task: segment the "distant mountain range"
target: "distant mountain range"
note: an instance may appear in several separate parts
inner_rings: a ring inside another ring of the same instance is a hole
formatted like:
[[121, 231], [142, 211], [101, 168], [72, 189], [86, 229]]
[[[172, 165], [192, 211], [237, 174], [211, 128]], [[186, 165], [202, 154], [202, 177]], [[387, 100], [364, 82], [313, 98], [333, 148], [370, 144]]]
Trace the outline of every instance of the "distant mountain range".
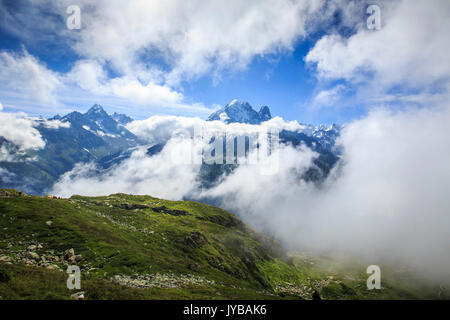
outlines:
[[[37, 120], [35, 127], [39, 132], [46, 143], [44, 149], [34, 150], [27, 150], [26, 154], [20, 153], [18, 148], [11, 142], [0, 136], [0, 147], [8, 151], [16, 159], [1, 159], [0, 166], [0, 187], [19, 189], [31, 194], [41, 195], [48, 192], [61, 175], [73, 169], [77, 163], [84, 163], [93, 162], [102, 170], [107, 170], [128, 158], [137, 147], [145, 144], [125, 127], [134, 120], [127, 115], [115, 113], [110, 115], [99, 104], [95, 104], [85, 114], [75, 111], [63, 116], [57, 115], [47, 120], [58, 120], [64, 125], [57, 127], [49, 127], [46, 120]], [[338, 153], [335, 149], [334, 144], [340, 133], [341, 127], [336, 125], [318, 127], [305, 125], [302, 131], [288, 131], [284, 130], [280, 132], [280, 142], [292, 144], [295, 148], [303, 143], [318, 153], [319, 157], [314, 161], [314, 165], [301, 179], [320, 180], [325, 177], [338, 159]], [[259, 124], [272, 118], [270, 110], [267, 106], [262, 106], [258, 112], [253, 109], [249, 103], [233, 100], [223, 108], [213, 113], [207, 120], [212, 121], [216, 120], [228, 123], [236, 123]], [[237, 165], [205, 165], [201, 169], [198, 178], [201, 185], [206, 188], [213, 186], [225, 175], [233, 171]], [[147, 156], [152, 156], [164, 150], [165, 142], [154, 145], [148, 149]]]

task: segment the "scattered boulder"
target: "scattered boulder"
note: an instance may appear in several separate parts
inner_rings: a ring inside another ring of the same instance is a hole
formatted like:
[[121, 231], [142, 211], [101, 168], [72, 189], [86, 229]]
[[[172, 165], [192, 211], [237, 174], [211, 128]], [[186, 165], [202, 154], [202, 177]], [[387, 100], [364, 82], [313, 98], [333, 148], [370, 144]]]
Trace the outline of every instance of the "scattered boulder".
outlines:
[[0, 261], [5, 262], [10, 262], [14, 260], [10, 257], [5, 255], [0, 255]]
[[114, 276], [111, 280], [116, 283], [136, 288], [163, 288], [167, 289], [172, 288], [182, 288], [188, 286], [212, 286], [216, 284], [213, 280], [209, 280], [202, 277], [189, 274], [184, 275], [166, 274], [161, 274], [157, 273], [155, 274], [143, 274], [130, 276], [122, 275], [118, 275]]
[[68, 261], [72, 263], [76, 262], [75, 261], [75, 253], [73, 248], [69, 249], [64, 252], [64, 258]]
[[58, 270], [59, 272], [60, 268], [56, 265], [48, 265], [47, 264], [46, 269], [53, 270]]
[[33, 251], [37, 249], [37, 246], [35, 245], [31, 245], [27, 247], [28, 252], [29, 251]]
[[26, 257], [33, 260], [38, 261], [42, 260], [41, 259], [41, 258], [37, 253], [33, 252], [27, 252]]
[[51, 226], [53, 222], [51, 221], [46, 221], [46, 224], [49, 226]]

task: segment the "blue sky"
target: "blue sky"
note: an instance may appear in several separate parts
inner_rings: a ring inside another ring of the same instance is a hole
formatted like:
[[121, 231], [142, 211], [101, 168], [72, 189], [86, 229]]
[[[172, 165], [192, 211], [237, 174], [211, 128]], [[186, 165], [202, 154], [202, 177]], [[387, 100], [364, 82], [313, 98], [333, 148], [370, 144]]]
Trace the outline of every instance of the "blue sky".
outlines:
[[[248, 1], [232, 1], [225, 6], [216, 1], [207, 2], [171, 0], [164, 5], [155, 1], [99, 1], [94, 4], [86, 0], [72, 1], [0, 1], [0, 101], [5, 111], [23, 111], [31, 115], [49, 116], [74, 110], [84, 111], [95, 103], [100, 103], [110, 112], [122, 112], [141, 119], [157, 114], [204, 117], [233, 99], [248, 101], [255, 109], [268, 104], [274, 116], [306, 123], [345, 123], [363, 116], [375, 107], [390, 106], [420, 105], [439, 98], [437, 83], [446, 91], [446, 74], [433, 71], [435, 63], [421, 54], [420, 46], [427, 40], [420, 36], [414, 37], [414, 27], [397, 28], [412, 5], [400, 0], [375, 2], [382, 9], [383, 30], [367, 30], [366, 21], [368, 15], [365, 11], [371, 2], [346, 0]], [[65, 22], [72, 16], [65, 11], [73, 3], [80, 8], [81, 30], [68, 30]], [[423, 63], [430, 77], [424, 77], [424, 70], [416, 73], [407, 70], [412, 63]], [[395, 48], [396, 40], [407, 39], [410, 46]], [[422, 2], [415, 6], [418, 14]], [[444, 8], [446, 2], [438, 1]]]

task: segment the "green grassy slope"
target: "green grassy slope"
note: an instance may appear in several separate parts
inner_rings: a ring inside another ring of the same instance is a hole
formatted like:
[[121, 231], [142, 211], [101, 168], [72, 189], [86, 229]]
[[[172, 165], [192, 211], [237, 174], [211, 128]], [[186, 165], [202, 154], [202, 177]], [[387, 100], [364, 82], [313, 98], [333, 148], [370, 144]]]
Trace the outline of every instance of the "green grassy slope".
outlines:
[[6, 190], [11, 196], [0, 199], [0, 298], [5, 299], [69, 299], [74, 292], [66, 288], [67, 275], [64, 271], [68, 265], [77, 264], [82, 270], [81, 291], [85, 291], [86, 299], [312, 299], [315, 291], [323, 298], [338, 299], [437, 298], [437, 288], [403, 288], [402, 284], [394, 281], [383, 283], [383, 290], [369, 292], [365, 287], [366, 276], [364, 267], [352, 271], [325, 259], [317, 259], [311, 265], [311, 257], [297, 254], [288, 256], [276, 241], [253, 230], [233, 215], [219, 208], [193, 202], [169, 201], [146, 196], [133, 196], [121, 194], [99, 197], [74, 196], [69, 199], [53, 199], [31, 196], [19, 196], [16, 190]]

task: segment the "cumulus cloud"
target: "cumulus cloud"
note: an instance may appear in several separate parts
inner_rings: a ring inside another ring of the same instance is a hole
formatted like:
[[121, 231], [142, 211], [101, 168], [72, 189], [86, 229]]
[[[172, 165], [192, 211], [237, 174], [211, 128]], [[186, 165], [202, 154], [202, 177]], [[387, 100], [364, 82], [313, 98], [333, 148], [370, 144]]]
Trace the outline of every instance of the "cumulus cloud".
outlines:
[[333, 106], [338, 102], [341, 97], [342, 92], [345, 90], [345, 86], [341, 84], [335, 86], [330, 89], [325, 90], [321, 90], [314, 98], [311, 105], [312, 108], [320, 108]]
[[39, 118], [41, 119], [32, 119], [33, 121], [33, 126], [37, 127], [38, 126], [42, 126], [48, 129], [53, 129], [55, 130], [61, 128], [70, 128], [71, 124], [70, 122], [63, 122], [59, 120], [56, 119], [52, 120], [45, 119]]
[[336, 33], [323, 36], [314, 46], [305, 58], [305, 62], [316, 65], [319, 78], [326, 80], [343, 79], [354, 84], [365, 84], [363, 97], [367, 100], [370, 96], [383, 95], [393, 88], [399, 89], [406, 93], [410, 90], [417, 90], [421, 93], [434, 91], [443, 83], [449, 83], [450, 62], [446, 54], [450, 49], [450, 40], [447, 34], [450, 24], [448, 17], [450, 10], [450, 3], [445, 0], [427, 1], [423, 0], [413, 1], [397, 0], [395, 1], [380, 1], [382, 28], [378, 31], [368, 30], [364, 24], [359, 25], [356, 33], [348, 37]]
[[168, 141], [172, 136], [173, 132], [176, 130], [191, 130], [196, 126], [200, 126], [206, 122], [199, 118], [195, 118], [175, 116], [154, 116], [144, 120], [134, 121], [126, 125], [127, 129], [140, 138], [151, 143], [159, 143]]
[[[9, 94], [12, 92], [25, 98], [36, 100], [43, 104], [57, 105], [58, 102], [57, 93], [58, 88], [62, 85], [61, 80], [58, 74], [48, 69], [39, 61], [25, 50], [20, 53], [12, 53], [4, 51], [0, 52], [0, 83], [4, 95]], [[4, 92], [6, 88], [8, 91]]]
[[139, 120], [128, 123], [126, 128], [141, 139], [150, 143], [159, 143], [169, 141], [175, 131], [187, 131], [192, 132], [196, 129], [214, 132], [227, 132], [236, 135], [243, 135], [257, 132], [280, 131], [284, 130], [295, 131], [299, 131], [306, 128], [296, 121], [286, 121], [279, 117], [275, 117], [258, 125], [254, 125], [241, 123], [233, 123], [227, 124], [221, 121], [206, 121], [199, 118], [175, 116], [154, 116], [144, 120]]
[[166, 86], [163, 86], [150, 82], [144, 85], [137, 80], [132, 78], [117, 78], [112, 80], [110, 84], [111, 90], [116, 96], [126, 98], [129, 100], [139, 104], [155, 104], [164, 106], [177, 105], [181, 105], [182, 101], [184, 97], [181, 93], [177, 92]]
[[59, 127], [67, 127], [67, 124], [64, 124], [59, 121], [52, 121], [40, 119], [33, 119], [28, 117], [23, 113], [12, 113], [2, 112], [2, 108], [0, 108], [0, 161], [12, 162], [28, 160], [32, 160], [33, 158], [28, 157], [26, 153], [27, 150], [37, 150], [45, 147], [45, 142], [36, 127], [40, 124], [44, 125], [46, 127], [55, 129]]
[[200, 113], [208, 113], [212, 111], [199, 103], [189, 104], [184, 102], [185, 98], [183, 94], [167, 86], [156, 83], [153, 76], [149, 81], [140, 81], [136, 76], [109, 77], [103, 66], [98, 62], [94, 60], [78, 60], [73, 67], [64, 77], [66, 82], [77, 86], [84, 90], [100, 96], [111, 96], [127, 100], [138, 106], [150, 106], [163, 108], [193, 111]]
[[68, 82], [71, 82], [77, 85], [81, 88], [92, 92], [96, 94], [107, 94], [109, 90], [106, 85], [108, 78], [107, 73], [99, 63], [95, 61], [85, 60], [78, 60], [75, 64], [71, 70], [66, 76]]
[[26, 114], [20, 113], [10, 113], [0, 112], [0, 136], [13, 143], [22, 150], [27, 149], [40, 149], [44, 147], [45, 143], [42, 138], [38, 130], [34, 127], [35, 125], [34, 120], [27, 118]]

